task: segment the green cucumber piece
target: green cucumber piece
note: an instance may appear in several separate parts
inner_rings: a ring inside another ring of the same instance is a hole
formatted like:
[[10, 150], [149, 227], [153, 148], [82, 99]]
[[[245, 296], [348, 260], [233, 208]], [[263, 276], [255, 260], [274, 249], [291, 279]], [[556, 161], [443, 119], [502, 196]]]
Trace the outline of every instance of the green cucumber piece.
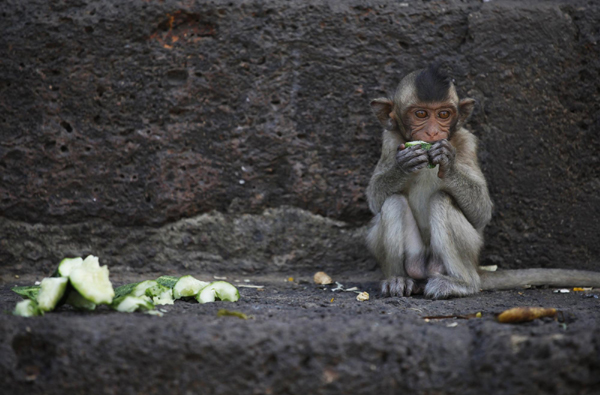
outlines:
[[54, 310], [65, 293], [69, 279], [65, 277], [50, 277], [42, 280], [39, 293], [37, 297], [37, 302], [40, 309], [44, 311], [49, 311]]
[[151, 297], [154, 304], [159, 305], [174, 304], [173, 291], [169, 288], [164, 286], [157, 283], [157, 286], [150, 288], [146, 290], [146, 296]]
[[156, 281], [160, 284], [167, 287], [173, 289], [179, 279], [179, 277], [173, 276], [162, 276], [156, 279]]
[[111, 307], [116, 310], [120, 312], [126, 312], [130, 313], [136, 311], [145, 311], [154, 309], [154, 305], [149, 301], [141, 297], [137, 297], [129, 295], [125, 295], [117, 298], [112, 302]]
[[34, 300], [30, 299], [26, 299], [21, 301], [17, 303], [13, 312], [14, 315], [25, 317], [30, 317], [34, 316], [43, 315], [44, 311], [39, 308], [38, 304]]
[[216, 281], [211, 283], [202, 289], [198, 294], [196, 298], [199, 303], [206, 303], [213, 302], [217, 300], [234, 302], [240, 299], [239, 291], [231, 284], [227, 282], [223, 281]]
[[173, 297], [175, 300], [180, 299], [183, 297], [192, 297], [197, 295], [205, 286], [209, 285], [209, 283], [197, 279], [190, 275], [186, 275], [181, 277], [169, 276], [165, 276], [159, 277], [156, 281], [160, 284], [171, 288], [173, 292]]
[[40, 285], [36, 285], [32, 286], [17, 286], [12, 288], [11, 290], [19, 295], [25, 299], [37, 300], [38, 295], [40, 290]]
[[79, 310], [83, 310], [90, 311], [95, 310], [96, 304], [88, 300], [81, 295], [77, 290], [71, 287], [67, 291], [67, 297], [65, 303], [70, 305], [75, 308]]
[[100, 267], [99, 262], [97, 257], [90, 255], [79, 266], [73, 267], [69, 275], [70, 282], [77, 291], [86, 299], [96, 304], [110, 304], [115, 296], [115, 292], [109, 279], [109, 273], [107, 265]]
[[156, 304], [164, 305], [165, 304], [173, 304], [174, 300], [172, 294], [172, 290], [168, 287], [161, 284], [154, 280], [146, 280], [141, 282], [128, 284], [118, 287], [115, 292], [117, 298], [124, 296], [132, 296], [141, 298], [147, 301], [152, 301]]
[[[432, 146], [432, 143], [428, 143], [424, 141], [410, 141], [412, 142], [407, 142], [403, 145], [407, 148], [417, 145], [421, 145], [422, 150], [430, 150]], [[436, 165], [429, 163], [427, 168], [435, 168]]]
[[190, 275], [186, 275], [181, 277], [173, 288], [173, 295], [174, 299], [179, 299], [183, 297], [191, 297], [196, 295], [204, 288], [209, 285], [209, 283], [197, 279]]
[[83, 263], [83, 259], [81, 257], [78, 257], [74, 258], [65, 258], [59, 263], [57, 271], [59, 277], [68, 277], [73, 269], [74, 268], [79, 266]]

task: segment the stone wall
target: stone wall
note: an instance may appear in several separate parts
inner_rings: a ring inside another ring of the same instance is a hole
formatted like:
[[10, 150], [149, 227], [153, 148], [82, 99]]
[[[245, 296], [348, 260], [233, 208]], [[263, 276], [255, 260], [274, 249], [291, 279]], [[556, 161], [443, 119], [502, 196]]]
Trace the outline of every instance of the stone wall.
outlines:
[[480, 140], [480, 160], [495, 203], [494, 218], [487, 230], [482, 262], [503, 267], [579, 267], [599, 270], [600, 188], [598, 169], [600, 142], [600, 30], [600, 5], [592, 1], [309, 1], [66, 1], [8, 0], [0, 3], [0, 264], [4, 271], [50, 270], [63, 255], [93, 253], [111, 265], [131, 268], [196, 267], [205, 270], [311, 270], [315, 267], [344, 270], [372, 268], [374, 263], [360, 242], [370, 215], [363, 193], [379, 155], [381, 129], [370, 112], [369, 100], [391, 92], [404, 74], [438, 60], [451, 64], [460, 94], [479, 101], [469, 126]]

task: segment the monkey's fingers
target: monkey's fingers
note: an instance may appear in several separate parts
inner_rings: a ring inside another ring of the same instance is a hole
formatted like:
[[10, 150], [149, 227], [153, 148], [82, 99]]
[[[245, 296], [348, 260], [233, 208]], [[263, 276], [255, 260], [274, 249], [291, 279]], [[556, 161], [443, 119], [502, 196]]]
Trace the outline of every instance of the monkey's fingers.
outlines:
[[432, 145], [432, 150], [437, 149], [441, 147], [445, 147], [449, 149], [453, 149], [453, 147], [451, 143], [446, 139], [443, 139], [436, 142]]
[[436, 165], [437, 164], [444, 165], [448, 163], [449, 163], [450, 159], [449, 158], [449, 154], [446, 152], [442, 151], [430, 156], [430, 161], [431, 159], [432, 164]]
[[421, 169], [428, 165], [429, 161], [429, 159], [426, 155], [422, 155], [417, 157], [416, 157], [405, 163], [403, 167], [404, 171], [411, 173]]

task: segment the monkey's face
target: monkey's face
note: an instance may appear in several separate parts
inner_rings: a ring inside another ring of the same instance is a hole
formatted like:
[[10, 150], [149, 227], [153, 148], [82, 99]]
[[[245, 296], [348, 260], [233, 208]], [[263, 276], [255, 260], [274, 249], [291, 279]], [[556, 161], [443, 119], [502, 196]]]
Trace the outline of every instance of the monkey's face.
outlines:
[[444, 139], [448, 139], [456, 125], [458, 116], [457, 107], [450, 102], [443, 102], [439, 103], [420, 103], [404, 110], [402, 122], [409, 135], [409, 139], [414, 141], [419, 140], [430, 142], [435, 142]]

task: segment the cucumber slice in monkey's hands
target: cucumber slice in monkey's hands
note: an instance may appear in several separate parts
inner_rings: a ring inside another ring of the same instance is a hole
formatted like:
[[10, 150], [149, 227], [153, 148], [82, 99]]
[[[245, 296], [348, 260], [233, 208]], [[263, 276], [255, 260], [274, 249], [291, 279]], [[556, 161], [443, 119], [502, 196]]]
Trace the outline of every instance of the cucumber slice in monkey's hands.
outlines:
[[239, 291], [231, 284], [227, 282], [223, 281], [215, 281], [204, 287], [196, 297], [199, 303], [206, 303], [213, 302], [217, 300], [234, 302], [240, 299]]
[[[420, 145], [422, 149], [427, 151], [431, 149], [432, 145], [432, 143], [428, 143], [424, 141], [412, 141], [404, 143], [406, 149], [413, 146]], [[427, 168], [434, 168], [436, 165], [429, 163]]]
[[29, 317], [43, 315], [44, 311], [40, 309], [36, 301], [31, 299], [26, 299], [18, 302], [14, 309], [13, 314], [14, 315], [25, 317]]
[[51, 277], [41, 280], [40, 289], [36, 301], [39, 307], [43, 311], [50, 311], [55, 309], [65, 294], [65, 293], [69, 279], [65, 277]]
[[86, 299], [91, 302], [97, 304], [110, 304], [115, 296], [115, 292], [109, 279], [109, 273], [107, 265], [100, 267], [99, 262], [97, 257], [90, 255], [79, 265], [72, 268], [69, 274], [69, 279], [74, 288]]
[[186, 275], [181, 277], [168, 276], [164, 276], [160, 277], [156, 280], [159, 284], [172, 288], [173, 292], [173, 297], [175, 300], [180, 299], [183, 297], [191, 297], [195, 296], [205, 287], [210, 283], [195, 279], [192, 275]]

